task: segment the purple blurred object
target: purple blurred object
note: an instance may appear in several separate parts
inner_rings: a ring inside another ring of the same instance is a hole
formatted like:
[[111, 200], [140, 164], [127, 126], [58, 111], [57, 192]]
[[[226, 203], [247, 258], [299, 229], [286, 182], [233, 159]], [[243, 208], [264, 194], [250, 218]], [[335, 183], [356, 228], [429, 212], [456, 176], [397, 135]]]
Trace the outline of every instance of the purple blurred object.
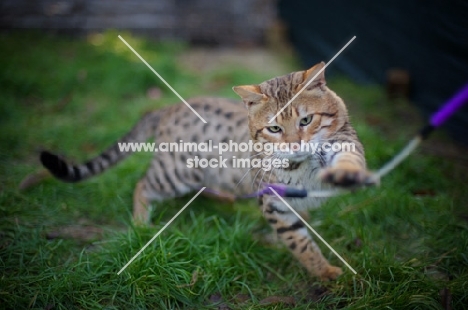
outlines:
[[286, 194], [287, 186], [283, 184], [271, 184], [267, 183], [266, 185], [265, 183], [265, 188], [262, 190], [264, 195], [265, 194], [274, 195], [270, 188], [277, 192], [278, 195], [282, 197], [286, 197], [287, 196]]
[[431, 117], [430, 124], [435, 127], [439, 127], [441, 125], [458, 109], [465, 103], [468, 101], [468, 83], [454, 96], [445, 104], [442, 107], [442, 108], [438, 111]]
[[259, 197], [263, 195], [273, 195], [275, 194], [271, 191], [270, 187], [274, 189], [281, 197], [286, 197], [286, 194], [287, 186], [283, 184], [272, 184], [266, 183], [262, 189], [254, 193], [242, 196], [239, 198], [250, 198]]

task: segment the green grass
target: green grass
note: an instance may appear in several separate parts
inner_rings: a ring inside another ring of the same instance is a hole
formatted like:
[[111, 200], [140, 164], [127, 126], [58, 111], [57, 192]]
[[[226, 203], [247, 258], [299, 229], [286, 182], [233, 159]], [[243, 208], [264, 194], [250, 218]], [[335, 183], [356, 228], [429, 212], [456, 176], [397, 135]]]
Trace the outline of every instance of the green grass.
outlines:
[[[150, 154], [138, 154], [103, 175], [79, 184], [67, 184], [49, 179], [24, 192], [18, 191], [18, 184], [29, 173], [40, 170], [37, 156], [40, 149], [53, 149], [79, 162], [97, 154], [129, 129], [145, 111], [179, 101], [123, 44], [113, 31], [80, 39], [59, 38], [38, 33], [4, 33], [0, 35], [1, 94], [0, 117], [0, 309], [32, 309], [138, 309], [216, 309], [227, 304], [233, 309], [325, 309], [336, 308], [359, 309], [443, 309], [441, 291], [450, 292], [449, 302], [454, 309], [462, 309], [468, 302], [468, 240], [466, 170], [455, 162], [419, 151], [383, 180], [381, 186], [332, 199], [320, 209], [311, 212], [311, 224], [359, 273], [355, 276], [348, 269], [336, 282], [322, 283], [310, 278], [284, 248], [266, 244], [259, 235], [268, 230], [253, 201], [241, 201], [232, 206], [200, 197], [121, 274], [116, 274], [192, 196], [169, 201], [160, 206], [152, 228], [133, 227], [130, 222], [133, 186], [143, 174], [150, 159]], [[380, 88], [358, 86], [343, 78], [336, 78], [328, 82], [348, 103], [353, 122], [365, 146], [370, 168], [377, 168], [394, 155], [409, 139], [418, 127], [414, 114], [405, 102], [389, 103]], [[189, 49], [184, 44], [151, 42], [124, 33], [123, 37], [185, 98], [201, 95], [221, 95], [236, 98], [230, 89], [233, 85], [257, 82], [273, 76], [271, 72], [253, 72], [247, 68], [222, 67], [202, 75], [179, 65], [178, 57]], [[71, 225], [85, 229], [97, 228], [103, 231], [94, 240], [51, 234]], [[264, 305], [261, 301], [270, 296], [294, 297], [294, 307], [283, 303]], [[162, 88], [162, 98], [156, 101], [146, 98], [146, 91], [153, 86]], [[342, 265], [325, 246], [320, 246], [325, 254], [335, 265]]]

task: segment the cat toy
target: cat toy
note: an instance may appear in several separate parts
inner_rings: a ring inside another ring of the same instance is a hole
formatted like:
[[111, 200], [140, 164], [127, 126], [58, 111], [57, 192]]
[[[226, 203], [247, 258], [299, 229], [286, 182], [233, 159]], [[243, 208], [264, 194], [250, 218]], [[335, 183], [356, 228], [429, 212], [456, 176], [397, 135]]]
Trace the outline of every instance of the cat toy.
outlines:
[[[414, 151], [422, 141], [426, 140], [431, 133], [440, 126], [468, 101], [468, 83], [449, 100], [436, 112], [431, 117], [428, 124], [424, 126], [412, 140], [395, 156], [374, 174], [370, 180], [364, 186], [379, 184], [381, 178], [394, 169]], [[273, 195], [276, 193], [280, 196], [286, 198], [327, 197], [336, 196], [348, 191], [347, 189], [320, 190], [308, 191], [304, 189], [292, 187], [282, 184], [270, 184], [266, 183], [262, 189], [254, 193], [237, 198], [251, 198], [261, 196], [266, 194]]]

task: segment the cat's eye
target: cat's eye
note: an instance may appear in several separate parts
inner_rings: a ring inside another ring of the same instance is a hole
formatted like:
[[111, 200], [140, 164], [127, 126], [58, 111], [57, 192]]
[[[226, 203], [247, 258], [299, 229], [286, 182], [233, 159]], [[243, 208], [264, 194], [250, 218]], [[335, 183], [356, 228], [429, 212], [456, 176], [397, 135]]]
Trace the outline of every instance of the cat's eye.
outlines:
[[269, 126], [271, 127], [267, 127], [268, 131], [273, 132], [271, 133], [276, 133], [281, 132], [281, 128], [278, 126]]
[[311, 123], [313, 116], [314, 115], [308, 115], [307, 117], [303, 118], [300, 120], [300, 124], [301, 126], [305, 126]]

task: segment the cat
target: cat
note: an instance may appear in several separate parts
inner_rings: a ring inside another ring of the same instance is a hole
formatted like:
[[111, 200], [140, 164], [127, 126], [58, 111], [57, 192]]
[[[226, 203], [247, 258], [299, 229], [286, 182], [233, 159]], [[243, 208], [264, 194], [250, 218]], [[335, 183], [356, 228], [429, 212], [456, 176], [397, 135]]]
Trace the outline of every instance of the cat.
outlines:
[[[302, 141], [320, 143], [354, 143], [354, 150], [306, 152], [296, 149], [275, 150], [271, 153], [253, 150], [249, 153], [233, 148], [220, 155], [218, 150], [204, 151], [192, 149], [185, 152], [156, 152], [146, 175], [137, 183], [134, 193], [133, 217], [136, 222], [147, 223], [150, 219], [151, 202], [177, 197], [206, 187], [207, 193], [229, 193], [236, 196], [254, 192], [262, 187], [263, 182], [285, 184], [310, 190], [327, 189], [337, 186], [363, 185], [371, 175], [366, 166], [363, 147], [349, 121], [347, 109], [342, 99], [326, 86], [323, 61], [308, 70], [295, 72], [268, 80], [260, 84], [233, 87], [234, 91], [241, 97], [241, 101], [218, 98], [195, 98], [187, 101], [206, 121], [205, 123], [182, 103], [146, 113], [129, 133], [120, 139], [118, 143], [145, 142], [151, 137], [155, 137], [159, 145], [184, 141], [200, 143], [207, 143], [211, 140], [212, 145], [247, 142], [266, 144], [271, 143], [298, 143]], [[290, 209], [274, 195], [263, 194], [257, 198], [262, 213], [280, 239], [311, 275], [324, 280], [335, 280], [342, 272], [341, 268], [331, 265], [324, 257], [304, 225]], [[53, 153], [44, 150], [39, 157], [42, 163], [56, 178], [69, 182], [77, 182], [100, 173], [130, 155], [132, 151], [122, 152], [117, 142], [100, 155], [81, 165], [72, 165]], [[319, 207], [327, 198], [308, 197], [304, 198], [286, 198], [287, 203], [305, 217], [309, 209]], [[256, 159], [264, 161], [278, 159], [282, 163], [268, 169], [261, 167], [236, 167], [233, 159]], [[221, 160], [220, 156], [231, 159], [218, 168], [198, 168], [193, 165], [194, 159]], [[279, 115], [274, 117], [297, 93], [301, 92]]]

